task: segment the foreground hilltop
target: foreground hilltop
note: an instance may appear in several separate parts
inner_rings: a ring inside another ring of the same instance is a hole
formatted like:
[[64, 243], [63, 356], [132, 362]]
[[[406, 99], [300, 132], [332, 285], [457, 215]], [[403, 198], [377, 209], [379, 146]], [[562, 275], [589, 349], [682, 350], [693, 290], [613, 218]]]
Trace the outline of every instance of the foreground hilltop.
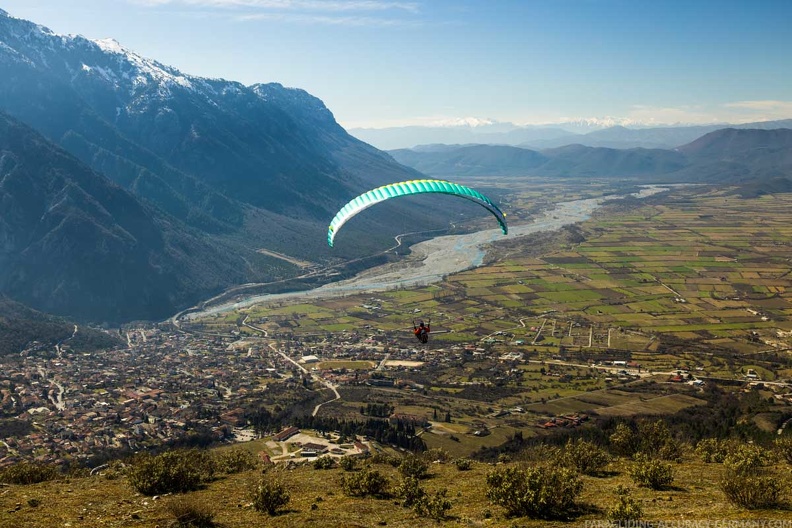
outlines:
[[[645, 422], [638, 428], [637, 449], [658, 449], [652, 460], [639, 453], [627, 455], [616, 431], [605, 450], [581, 439], [557, 447], [534, 447], [492, 463], [452, 458], [439, 449], [416, 456], [379, 453], [368, 459], [338, 458], [303, 459], [275, 465], [261, 462], [255, 455], [261, 441], [210, 452], [172, 451], [163, 456], [139, 458], [128, 465], [111, 464], [90, 475], [27, 485], [9, 485], [0, 498], [0, 527], [77, 526], [209, 526], [238, 527], [260, 525], [287, 527], [316, 526], [413, 526], [439, 522], [445, 526], [561, 526], [595, 520], [713, 521], [766, 519], [792, 521], [786, 502], [790, 467], [781, 451], [762, 450], [746, 444], [706, 441], [696, 448], [670, 443], [656, 423]], [[779, 492], [772, 503], [764, 504], [773, 489]], [[540, 494], [532, 500], [526, 490], [532, 489]], [[650, 432], [652, 438], [639, 436]]]

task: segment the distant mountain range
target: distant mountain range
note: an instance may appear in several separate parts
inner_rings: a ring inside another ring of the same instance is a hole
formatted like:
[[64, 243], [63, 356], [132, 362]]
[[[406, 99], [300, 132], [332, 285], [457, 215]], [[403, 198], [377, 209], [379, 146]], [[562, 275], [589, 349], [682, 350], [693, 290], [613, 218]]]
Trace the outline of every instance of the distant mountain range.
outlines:
[[[673, 150], [636, 148], [618, 149], [572, 145], [538, 151], [517, 147], [489, 145], [439, 145], [389, 151], [395, 160], [432, 176], [449, 178], [455, 176], [529, 176], [563, 178], [606, 178], [613, 177], [650, 178], [654, 181], [743, 183], [750, 182], [757, 184], [776, 178], [788, 178], [792, 176], [792, 129], [787, 128], [767, 130], [730, 128], [715, 131]], [[775, 188], [783, 188], [781, 182], [776, 181]]]
[[553, 125], [541, 125], [519, 126], [508, 123], [489, 122], [462, 123], [454, 125], [397, 127], [376, 129], [353, 128], [348, 131], [353, 135], [379, 148], [391, 150], [436, 144], [484, 144], [518, 146], [535, 149], [555, 148], [573, 144], [595, 147], [603, 147], [623, 149], [634, 148], [650, 148], [671, 149], [688, 143], [710, 132], [726, 128], [767, 129], [792, 128], [792, 119], [742, 124], [737, 125], [729, 124], [647, 127], [613, 119], [568, 121]]
[[[362, 255], [386, 246], [397, 231], [445, 228], [444, 217], [410, 199], [395, 207], [386, 204], [347, 230], [357, 243], [340, 245], [331, 252], [325, 242], [327, 225], [337, 210], [352, 197], [379, 184], [421, 177], [416, 171], [395, 163], [390, 156], [347, 134], [320, 100], [301, 90], [274, 84], [246, 86], [230, 81], [194, 77], [131, 52], [112, 40], [92, 41], [82, 37], [58, 35], [41, 26], [0, 13], [0, 108], [4, 130], [0, 175], [5, 195], [19, 218], [8, 218], [3, 204], [0, 290], [36, 308], [98, 321], [160, 318], [235, 283], [278, 279], [298, 272], [292, 263], [256, 251], [262, 248], [320, 262]], [[21, 122], [35, 129], [43, 138], [26, 129]]]

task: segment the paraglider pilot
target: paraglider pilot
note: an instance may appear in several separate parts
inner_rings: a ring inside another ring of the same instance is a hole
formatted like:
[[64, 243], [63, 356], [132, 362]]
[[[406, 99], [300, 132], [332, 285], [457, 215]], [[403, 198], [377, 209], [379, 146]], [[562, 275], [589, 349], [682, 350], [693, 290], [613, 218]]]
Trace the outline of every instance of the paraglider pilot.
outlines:
[[415, 321], [413, 321], [414, 333], [418, 340], [423, 343], [428, 343], [428, 336], [430, 332], [430, 328], [431, 320], [429, 320], [429, 324], [425, 325], [421, 320], [418, 326], [415, 325]]

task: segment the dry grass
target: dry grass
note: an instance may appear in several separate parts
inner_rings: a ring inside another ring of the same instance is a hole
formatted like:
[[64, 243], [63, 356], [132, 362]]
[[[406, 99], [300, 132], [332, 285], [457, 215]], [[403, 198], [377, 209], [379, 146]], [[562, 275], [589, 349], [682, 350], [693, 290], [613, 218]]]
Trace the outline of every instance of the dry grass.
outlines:
[[[429, 525], [431, 521], [417, 517], [413, 511], [398, 505], [398, 498], [380, 500], [345, 497], [341, 492], [339, 484], [342, 473], [340, 469], [317, 471], [306, 465], [292, 470], [276, 469], [291, 494], [291, 500], [282, 514], [273, 518], [252, 509], [250, 492], [258, 481], [260, 472], [252, 471], [226, 477], [210, 483], [207, 488], [184, 495], [192, 501], [212, 505], [217, 526], [228, 528], [253, 526], [304, 527], [363, 527], [383, 525], [408, 528]], [[170, 497], [153, 499], [136, 494], [124, 479], [112, 480], [98, 476], [66, 481], [56, 481], [27, 486], [7, 486], [0, 493], [0, 528], [17, 528], [63, 526], [118, 527], [166, 527], [172, 523], [173, 517], [168, 508]], [[631, 461], [618, 460], [608, 467], [610, 477], [583, 477], [585, 485], [581, 498], [586, 513], [575, 520], [603, 519], [606, 511], [616, 502], [614, 491], [619, 484], [633, 488], [633, 496], [641, 502], [647, 519], [662, 520], [697, 519], [792, 519], [792, 510], [752, 511], [741, 510], [728, 504], [717, 486], [723, 467], [691, 460], [674, 465], [675, 481], [672, 490], [656, 491], [635, 487], [627, 473]], [[443, 526], [486, 526], [497, 527], [524, 526], [570, 526], [570, 524], [505, 518], [502, 509], [489, 503], [485, 494], [485, 477], [493, 466], [475, 462], [470, 471], [459, 472], [452, 463], [431, 465], [432, 477], [421, 483], [429, 493], [446, 487], [453, 505]], [[399, 477], [395, 469], [379, 464], [376, 469], [388, 475], [395, 487]], [[781, 482], [790, 480], [789, 465], [773, 469]], [[40, 500], [39, 506], [30, 506], [29, 499]]]

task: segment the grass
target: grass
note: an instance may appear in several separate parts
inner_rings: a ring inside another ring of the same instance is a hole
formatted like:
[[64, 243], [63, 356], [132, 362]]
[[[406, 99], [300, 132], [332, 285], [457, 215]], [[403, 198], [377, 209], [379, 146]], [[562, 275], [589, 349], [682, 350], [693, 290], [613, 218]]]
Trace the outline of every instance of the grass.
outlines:
[[[250, 471], [225, 477], [210, 483], [206, 488], [181, 496], [200, 504], [212, 504], [216, 525], [228, 528], [264, 525], [287, 528], [312, 526], [349, 527], [383, 525], [408, 528], [430, 524], [393, 500], [349, 498], [343, 495], [338, 484], [343, 473], [341, 469], [317, 470], [306, 464], [291, 470], [273, 470], [290, 491], [291, 500], [282, 513], [273, 519], [256, 511], [251, 507], [250, 492], [260, 478], [260, 471]], [[109, 480], [100, 475], [28, 486], [7, 486], [0, 498], [0, 528], [28, 528], [48, 526], [99, 526], [116, 527], [139, 526], [168, 526], [173, 520], [166, 500], [156, 500], [135, 494], [124, 478]], [[635, 487], [627, 473], [632, 461], [618, 459], [609, 465], [606, 477], [583, 477], [584, 486], [580, 501], [588, 512], [575, 519], [575, 524], [588, 520], [603, 520], [605, 511], [616, 502], [614, 491], [619, 484], [632, 488], [632, 494], [641, 504], [648, 520], [740, 520], [755, 519], [792, 520], [792, 510], [746, 511], [728, 504], [717, 485], [724, 468], [717, 464], [706, 464], [688, 456], [683, 463], [674, 464], [675, 479], [673, 488], [661, 492]], [[485, 480], [493, 465], [474, 462], [470, 471], [460, 473], [451, 463], [430, 465], [431, 477], [421, 484], [429, 493], [447, 487], [452, 504], [448, 519], [441, 525], [452, 527], [484, 525], [498, 528], [516, 526], [569, 526], [568, 523], [505, 518], [503, 510], [487, 501]], [[398, 471], [387, 465], [376, 465], [376, 469], [388, 476], [394, 486], [398, 480]], [[787, 466], [770, 469], [780, 479], [791, 469]]]

